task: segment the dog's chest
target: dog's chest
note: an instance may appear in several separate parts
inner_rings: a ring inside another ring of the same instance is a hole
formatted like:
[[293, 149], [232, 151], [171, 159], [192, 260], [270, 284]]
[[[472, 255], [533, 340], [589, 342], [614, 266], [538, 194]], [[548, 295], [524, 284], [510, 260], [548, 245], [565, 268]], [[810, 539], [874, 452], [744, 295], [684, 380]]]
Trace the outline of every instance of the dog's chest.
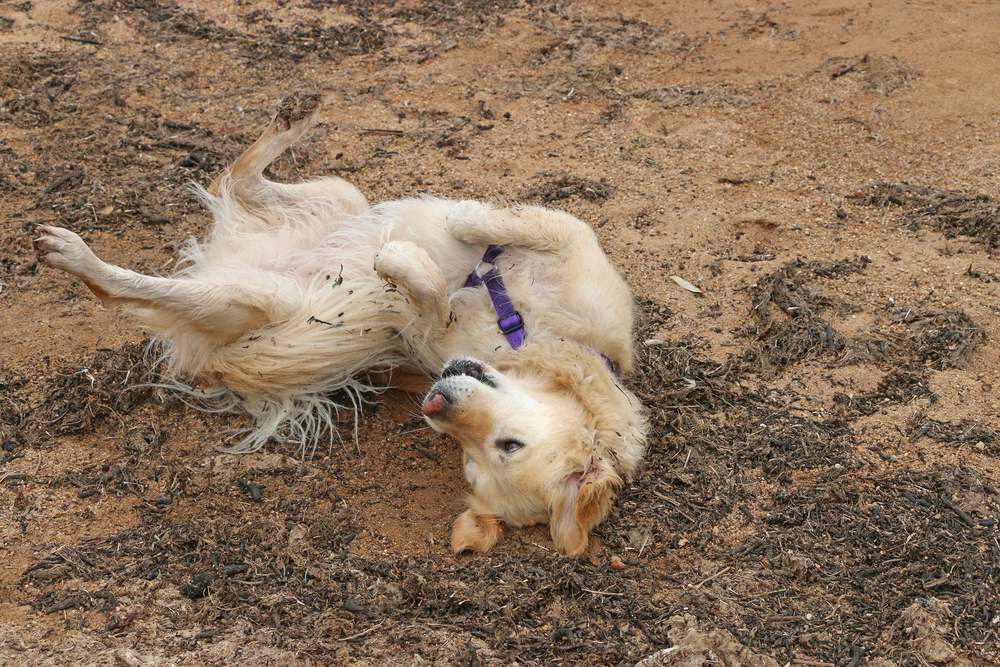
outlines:
[[[524, 343], [551, 336], [551, 327], [541, 324], [549, 317], [546, 313], [568, 311], [563, 287], [558, 278], [558, 268], [551, 260], [545, 261], [536, 253], [512, 250], [496, 260], [495, 266], [499, 271], [502, 285], [490, 281], [488, 274], [495, 265], [479, 263], [476, 269], [478, 277], [487, 277], [481, 282], [457, 275], [452, 277], [450, 298], [452, 322], [444, 344], [450, 353], [467, 354], [491, 361]], [[503, 324], [517, 328], [518, 323], [523, 323], [523, 331], [510, 336], [510, 330], [503, 330]]]
[[[563, 281], [559, 274], [559, 263], [550, 255], [516, 249], [505, 249], [504, 253], [497, 258], [494, 264], [478, 262], [468, 274], [462, 272], [459, 288], [476, 290], [486, 297], [503, 298], [499, 295], [506, 295], [517, 308], [524, 310], [550, 306], [561, 300], [563, 291]], [[495, 266], [501, 279], [498, 283], [488, 284], [491, 271]]]

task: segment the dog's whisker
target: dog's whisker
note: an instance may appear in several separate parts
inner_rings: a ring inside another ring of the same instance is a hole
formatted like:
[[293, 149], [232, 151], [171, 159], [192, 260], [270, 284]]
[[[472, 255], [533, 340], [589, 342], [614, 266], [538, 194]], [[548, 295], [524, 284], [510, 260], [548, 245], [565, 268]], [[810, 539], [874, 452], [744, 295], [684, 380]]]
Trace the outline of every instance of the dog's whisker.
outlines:
[[[406, 435], [423, 431], [430, 430], [434, 430], [429, 426], [425, 426], [397, 433], [400, 435]], [[418, 417], [415, 413], [412, 417]]]

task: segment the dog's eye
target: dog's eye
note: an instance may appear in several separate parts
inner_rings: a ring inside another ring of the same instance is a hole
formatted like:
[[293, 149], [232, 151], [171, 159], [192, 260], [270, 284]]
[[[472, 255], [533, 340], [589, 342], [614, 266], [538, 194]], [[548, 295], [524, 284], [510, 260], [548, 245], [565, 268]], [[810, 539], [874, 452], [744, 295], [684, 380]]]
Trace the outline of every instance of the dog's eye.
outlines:
[[497, 448], [501, 450], [504, 453], [509, 454], [519, 450], [525, 446], [524, 442], [514, 439], [506, 439], [504, 440], [498, 440], [496, 443]]

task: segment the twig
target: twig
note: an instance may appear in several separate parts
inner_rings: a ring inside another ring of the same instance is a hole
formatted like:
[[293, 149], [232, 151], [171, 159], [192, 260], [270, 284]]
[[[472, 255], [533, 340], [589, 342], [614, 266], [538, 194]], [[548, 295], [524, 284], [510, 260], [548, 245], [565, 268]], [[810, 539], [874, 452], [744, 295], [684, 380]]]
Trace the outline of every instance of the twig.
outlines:
[[32, 473], [7, 473], [0, 477], [0, 484], [7, 480], [22, 480], [35, 477], [40, 470], [42, 463], [42, 456], [41, 451], [38, 451], [38, 460], [35, 469]]
[[652, 633], [642, 620], [638, 618], [629, 610], [628, 616], [631, 623], [640, 629], [654, 646], [662, 645], [664, 642], [656, 637]]
[[60, 36], [60, 39], [94, 45], [102, 45], [102, 43], [98, 41], [91, 38], [80, 38], [68, 36]]
[[343, 638], [336, 640], [342, 642], [343, 642], [352, 640], [368, 634], [372, 632], [382, 626], [386, 621], [384, 620], [368, 629], [359, 633]]
[[641, 558], [644, 550], [649, 544], [649, 540], [648, 536], [644, 537], [644, 541], [640, 548], [638, 553], [638, 557]]
[[965, 512], [955, 505], [945, 497], [943, 495], [939, 497], [943, 504], [950, 509], [966, 524], [971, 527], [975, 528], [975, 523], [971, 517]]
[[43, 190], [43, 194], [49, 194], [60, 188], [64, 184], [78, 177], [82, 177], [84, 173], [82, 169], [76, 169], [74, 170], [66, 171], [48, 185]]
[[863, 62], [863, 59], [849, 66], [831, 74], [831, 78], [835, 79], [845, 75], [855, 70], [856, 67]]
[[848, 663], [847, 667], [857, 667], [860, 661], [863, 651], [861, 647], [856, 646], [852, 648], [852, 657], [850, 663]]
[[706, 583], [712, 580], [730, 570], [732, 566], [728, 566], [705, 579], [692, 588], [697, 589], [701, 587]]
[[744, 601], [758, 599], [781, 593], [787, 592], [791, 589], [779, 589], [774, 591], [769, 591], [757, 594], [751, 596], [741, 597], [741, 601]]
[[603, 591], [598, 591], [585, 588], [581, 588], [582, 591], [597, 595], [601, 595], [619, 597], [623, 597], [626, 595], [623, 593], [618, 593]]

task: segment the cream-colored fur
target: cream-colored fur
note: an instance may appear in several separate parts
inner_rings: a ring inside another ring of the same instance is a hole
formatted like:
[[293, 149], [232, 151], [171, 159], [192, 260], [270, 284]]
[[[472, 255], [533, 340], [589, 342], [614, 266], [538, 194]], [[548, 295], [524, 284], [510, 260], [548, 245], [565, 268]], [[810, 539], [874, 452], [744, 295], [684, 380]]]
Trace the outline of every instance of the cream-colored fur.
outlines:
[[[101, 261], [75, 232], [43, 226], [35, 243], [44, 262], [80, 277], [101, 300], [129, 306], [142, 324], [158, 337], [168, 385], [249, 412], [255, 422], [233, 451], [254, 451], [272, 437], [294, 439], [310, 455], [322, 437], [336, 435], [335, 421], [340, 409], [357, 410], [359, 393], [375, 391], [380, 382], [407, 386], [415, 375], [444, 376], [428, 394], [423, 410], [432, 427], [455, 436], [463, 446], [466, 476], [472, 488], [470, 509], [455, 522], [452, 548], [486, 551], [499, 537], [501, 521], [515, 526], [549, 523], [557, 549], [575, 555], [585, 548], [590, 530], [606, 515], [616, 488], [635, 471], [646, 441], [640, 405], [607, 368], [601, 354], [627, 371], [632, 367], [632, 301], [628, 288], [603, 254], [590, 227], [570, 215], [531, 206], [498, 209], [478, 202], [412, 198], [370, 206], [358, 190], [337, 177], [295, 185], [268, 182], [261, 171], [312, 126], [320, 106], [315, 97], [287, 98], [263, 136], [209, 187], [197, 191], [216, 220], [208, 241], [188, 244], [182, 251], [180, 270], [170, 278], [146, 276]], [[464, 288], [467, 275], [480, 264], [487, 243], [505, 246], [497, 262], [512, 300], [524, 319], [527, 344], [515, 352], [498, 329], [497, 317], [485, 287]], [[497, 445], [512, 439], [523, 445], [508, 453]]]

